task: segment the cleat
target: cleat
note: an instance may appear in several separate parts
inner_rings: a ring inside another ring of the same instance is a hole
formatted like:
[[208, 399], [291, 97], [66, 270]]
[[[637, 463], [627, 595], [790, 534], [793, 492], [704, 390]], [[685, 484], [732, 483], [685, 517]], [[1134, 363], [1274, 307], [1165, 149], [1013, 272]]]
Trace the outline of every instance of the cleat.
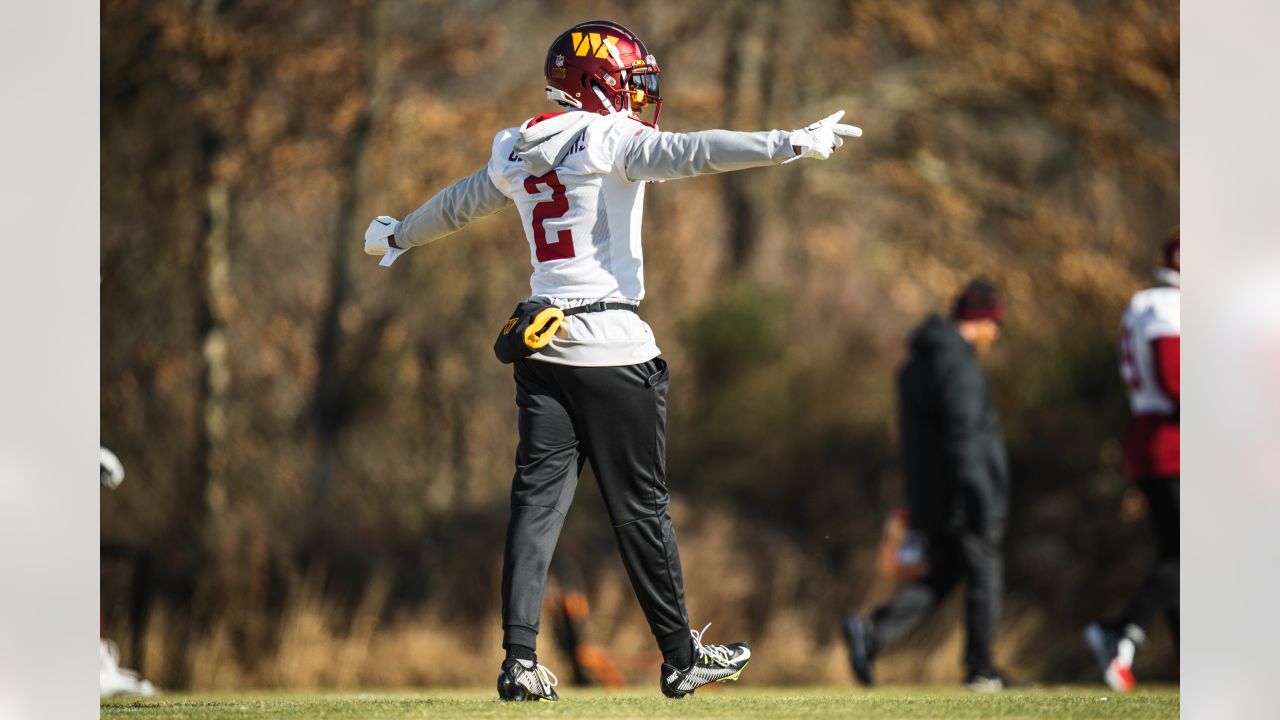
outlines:
[[120, 667], [118, 648], [110, 641], [103, 639], [100, 643], [100, 697], [108, 697], [132, 695], [146, 697], [151, 697], [157, 694], [157, 687], [134, 670]]
[[497, 688], [501, 701], [558, 701], [559, 697], [554, 688], [558, 683], [558, 678], [543, 665], [523, 660], [511, 659], [503, 662], [497, 682]]
[[969, 672], [964, 685], [969, 691], [990, 693], [1023, 686], [1023, 684], [1014, 681], [995, 669], [990, 669], [983, 671]]
[[663, 695], [676, 700], [692, 694], [698, 687], [715, 682], [730, 682], [738, 680], [752, 656], [749, 644], [744, 642], [725, 645], [703, 645], [701, 638], [709, 624], [700, 632], [691, 630], [694, 647], [694, 661], [690, 667], [682, 670], [664, 662], [661, 668], [660, 685]]
[[1141, 629], [1133, 625], [1127, 626], [1123, 632], [1118, 632], [1105, 624], [1094, 622], [1085, 627], [1084, 639], [1094, 653], [1105, 683], [1117, 692], [1131, 692], [1137, 684], [1132, 671], [1132, 666], [1137, 646], [1145, 639]]
[[856, 615], [849, 615], [844, 619], [842, 624], [846, 643], [848, 647], [850, 664], [856, 679], [864, 686], [873, 686], [874, 682], [871, 665], [870, 629], [866, 620]]

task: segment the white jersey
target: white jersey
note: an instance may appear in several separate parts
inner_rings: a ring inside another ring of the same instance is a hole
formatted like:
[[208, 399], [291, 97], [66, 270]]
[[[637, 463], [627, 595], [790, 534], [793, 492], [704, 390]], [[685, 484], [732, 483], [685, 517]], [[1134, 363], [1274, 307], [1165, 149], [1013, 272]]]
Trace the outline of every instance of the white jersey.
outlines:
[[497, 134], [487, 172], [500, 191], [515, 202], [530, 246], [531, 289], [534, 296], [641, 301], [644, 296], [643, 257], [641, 243], [641, 224], [644, 183], [628, 180], [623, 169], [624, 151], [635, 137], [656, 131], [625, 114], [606, 116], [585, 113], [563, 113], [542, 122], [568, 125], [569, 143], [557, 165], [541, 175], [532, 175], [526, 162], [515, 151], [523, 128], [509, 128]]
[[[644, 182], [630, 181], [622, 171], [623, 151], [635, 136], [656, 132], [625, 114], [606, 116], [588, 113], [565, 113], [498, 132], [487, 169], [496, 187], [516, 204], [530, 249], [532, 296], [546, 297], [562, 308], [603, 300], [639, 303], [645, 296], [641, 234]], [[623, 310], [608, 311], [570, 316], [550, 344], [532, 356], [536, 359], [574, 365], [617, 365], [643, 363], [661, 354], [651, 329], [637, 314]], [[515, 147], [529, 130], [537, 130], [543, 123], [567, 137], [568, 144], [555, 167], [535, 175]]]
[[1153, 343], [1158, 338], [1180, 336], [1180, 291], [1178, 287], [1160, 286], [1141, 291], [1134, 295], [1122, 317], [1120, 350], [1121, 374], [1128, 389], [1132, 415], [1170, 415], [1178, 409], [1178, 403], [1163, 390], [1158, 379]]
[[[396, 229], [396, 240], [411, 247], [427, 243], [457, 230], [475, 217], [492, 213], [515, 202], [530, 249], [532, 296], [542, 296], [563, 308], [602, 301], [639, 303], [645, 295], [641, 227], [645, 181], [671, 179], [780, 163], [795, 157], [788, 133], [777, 131], [747, 133], [713, 130], [684, 134], [660, 132], [625, 114], [604, 115], [574, 111], [543, 115], [497, 133], [486, 168], [449, 186], [404, 219]], [[650, 328], [636, 313], [616, 309], [570, 316], [548, 345], [531, 358], [576, 366], [610, 366], [643, 363], [660, 354]]]

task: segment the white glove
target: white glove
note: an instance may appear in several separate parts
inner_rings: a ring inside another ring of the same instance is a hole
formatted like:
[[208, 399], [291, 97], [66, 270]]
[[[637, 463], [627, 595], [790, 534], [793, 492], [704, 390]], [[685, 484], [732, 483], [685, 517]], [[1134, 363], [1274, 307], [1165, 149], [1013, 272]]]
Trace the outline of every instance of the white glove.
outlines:
[[374, 219], [367, 228], [364, 238], [364, 252], [369, 255], [382, 257], [380, 265], [386, 267], [390, 266], [401, 254], [405, 252], [407, 248], [391, 246], [389, 241], [399, 227], [399, 221], [392, 217], [383, 215]]
[[797, 149], [797, 156], [784, 162], [788, 162], [805, 157], [824, 159], [828, 158], [836, 148], [842, 147], [843, 142], [842, 137], [859, 137], [863, 134], [859, 127], [837, 123], [846, 112], [841, 110], [804, 128], [791, 133], [790, 143]]

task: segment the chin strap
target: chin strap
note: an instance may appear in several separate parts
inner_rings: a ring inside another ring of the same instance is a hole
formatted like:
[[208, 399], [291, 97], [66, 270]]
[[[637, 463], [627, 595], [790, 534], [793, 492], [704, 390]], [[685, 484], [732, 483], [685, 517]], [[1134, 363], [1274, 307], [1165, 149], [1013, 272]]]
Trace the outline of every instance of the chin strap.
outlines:
[[591, 87], [593, 91], [607, 110], [610, 115], [619, 113], [620, 111], [615, 109], [612, 103], [598, 86], [593, 83], [592, 82]]
[[[560, 89], [549, 85], [545, 87], [547, 99], [560, 105], [580, 109], [584, 108], [582, 102]], [[591, 86], [592, 90], [599, 99], [601, 103], [607, 110], [609, 114], [616, 114], [620, 113], [633, 114], [629, 107], [622, 111], [617, 110], [600, 88], [593, 83]]]

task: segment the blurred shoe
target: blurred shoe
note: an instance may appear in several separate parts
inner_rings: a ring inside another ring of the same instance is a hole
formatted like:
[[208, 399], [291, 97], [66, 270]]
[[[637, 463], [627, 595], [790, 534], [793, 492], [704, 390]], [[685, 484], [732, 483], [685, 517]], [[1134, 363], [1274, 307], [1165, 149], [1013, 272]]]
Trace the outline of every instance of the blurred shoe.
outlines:
[[1145, 638], [1143, 631], [1135, 625], [1128, 625], [1121, 631], [1107, 624], [1096, 622], [1085, 627], [1084, 639], [1094, 653], [1106, 684], [1117, 692], [1131, 692], [1137, 684], [1132, 671], [1132, 666], [1137, 647]]
[[505, 701], [558, 701], [559, 697], [554, 688], [558, 683], [558, 678], [544, 666], [527, 660], [520, 660], [512, 658], [503, 662], [497, 682], [497, 688], [501, 699]]
[[680, 669], [666, 663], [661, 666], [660, 686], [663, 694], [670, 698], [681, 698], [694, 692], [698, 688], [709, 683], [736, 681], [752, 656], [749, 643], [742, 642], [725, 645], [703, 644], [701, 639], [709, 624], [700, 632], [691, 630], [694, 648], [694, 659], [690, 668]]
[[849, 615], [844, 618], [842, 624], [845, 641], [848, 647], [849, 659], [854, 675], [860, 684], [870, 687], [874, 684], [871, 663], [871, 652], [870, 629], [868, 621], [857, 615]]
[[996, 669], [988, 669], [983, 671], [972, 671], [968, 674], [964, 685], [967, 690], [978, 692], [995, 692], [1020, 687], [1024, 684], [1015, 681]]
[[100, 642], [100, 696], [105, 697], [125, 695], [135, 695], [149, 697], [156, 695], [156, 687], [149, 681], [139, 675], [136, 671], [120, 667], [118, 649], [115, 644], [103, 638]]

